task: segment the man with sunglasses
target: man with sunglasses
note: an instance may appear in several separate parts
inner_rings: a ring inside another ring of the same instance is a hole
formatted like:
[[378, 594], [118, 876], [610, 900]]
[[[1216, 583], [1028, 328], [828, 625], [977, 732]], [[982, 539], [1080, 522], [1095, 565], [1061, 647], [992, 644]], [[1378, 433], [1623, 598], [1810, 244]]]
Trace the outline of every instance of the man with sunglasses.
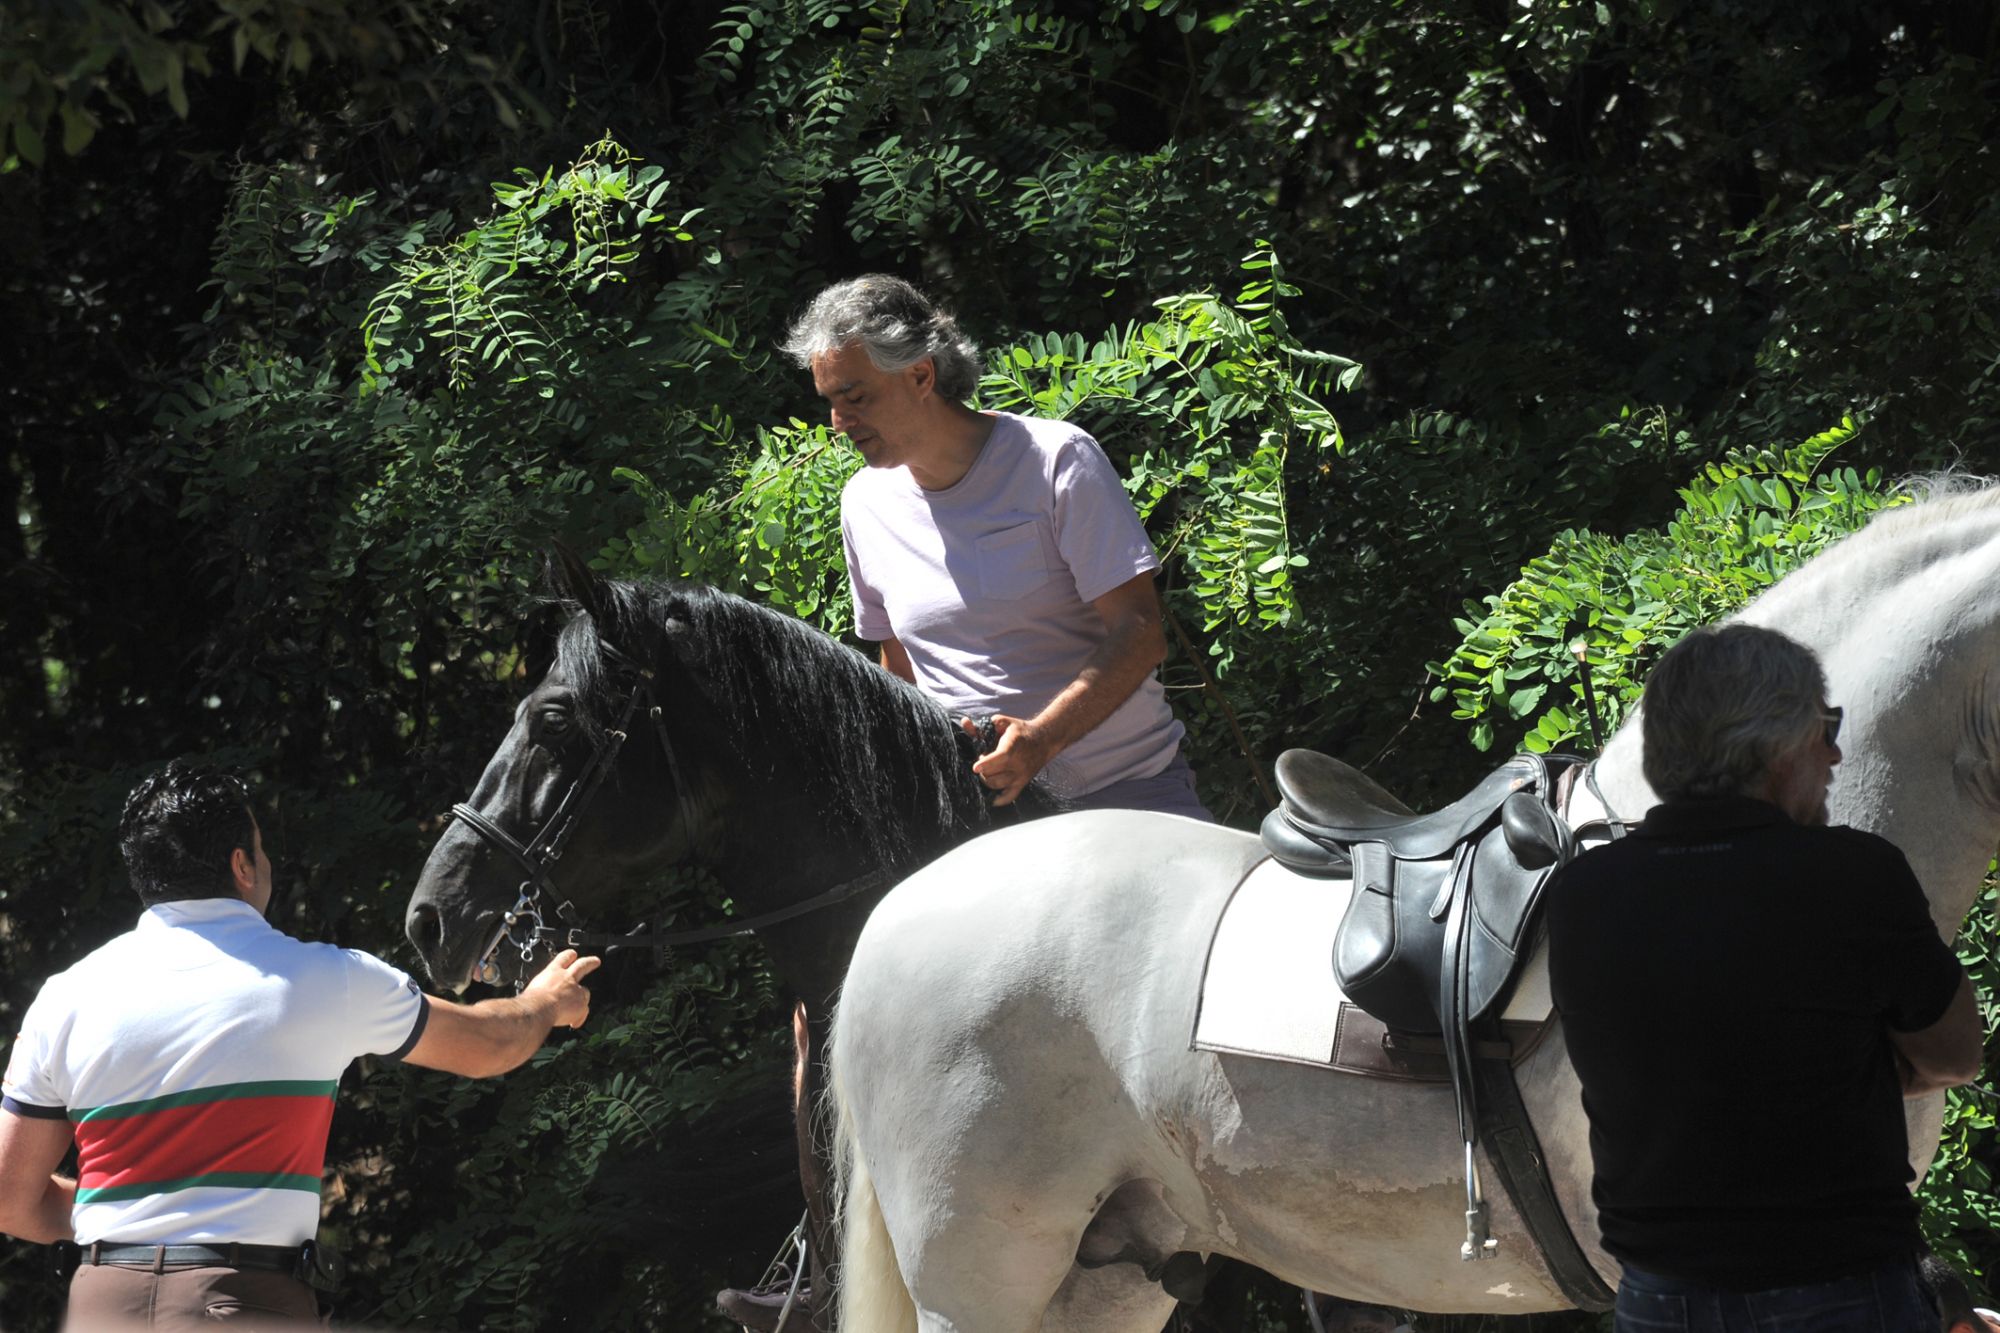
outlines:
[[1643, 772], [1661, 800], [1628, 837], [1582, 855], [1556, 875], [1547, 889], [1550, 983], [1590, 1125], [1595, 1200], [1604, 1248], [1624, 1266], [1617, 1301], [1617, 1328], [1720, 1333], [1766, 1328], [1895, 1333], [1938, 1326], [1916, 1268], [1922, 1254], [1902, 1100], [1972, 1080], [1979, 1068], [1982, 1036], [1975, 995], [1903, 854], [1882, 837], [1826, 823], [1842, 714], [1826, 702], [1823, 672], [1810, 651], [1773, 630], [1738, 624], [1696, 631], [1661, 658], [1642, 696]]

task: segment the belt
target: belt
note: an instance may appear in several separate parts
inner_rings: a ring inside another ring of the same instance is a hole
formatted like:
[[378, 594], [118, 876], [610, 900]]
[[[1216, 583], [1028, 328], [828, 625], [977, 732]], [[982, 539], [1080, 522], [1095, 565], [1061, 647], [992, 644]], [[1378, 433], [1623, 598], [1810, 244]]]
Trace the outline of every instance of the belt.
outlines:
[[140, 1266], [157, 1270], [168, 1265], [189, 1265], [279, 1272], [295, 1276], [301, 1271], [302, 1246], [276, 1246], [234, 1243], [218, 1245], [181, 1244], [171, 1245], [122, 1244], [115, 1242], [96, 1242], [81, 1248], [81, 1262], [90, 1265]]

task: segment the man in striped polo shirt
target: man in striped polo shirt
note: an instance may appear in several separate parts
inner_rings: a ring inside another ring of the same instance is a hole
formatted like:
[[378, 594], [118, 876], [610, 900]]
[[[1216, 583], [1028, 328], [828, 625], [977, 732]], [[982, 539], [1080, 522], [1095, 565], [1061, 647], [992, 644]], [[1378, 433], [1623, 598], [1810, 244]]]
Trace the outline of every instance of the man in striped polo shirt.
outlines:
[[[0, 1107], [0, 1231], [37, 1243], [74, 1238], [84, 1255], [70, 1288], [69, 1326], [174, 1328], [226, 1317], [268, 1324], [317, 1321], [308, 1247], [317, 1231], [325, 1150], [338, 1077], [354, 1056], [372, 1054], [472, 1077], [496, 1076], [525, 1062], [554, 1026], [579, 1026], [587, 1017], [590, 995], [580, 982], [599, 962], [565, 950], [516, 997], [460, 1006], [427, 997], [405, 973], [365, 953], [292, 939], [264, 921], [272, 890], [271, 868], [242, 782], [220, 770], [177, 759], [134, 789], [120, 825], [121, 847], [145, 910], [137, 926], [47, 982], [25, 1017], [8, 1064]], [[54, 1175], [74, 1140], [79, 1178]]]

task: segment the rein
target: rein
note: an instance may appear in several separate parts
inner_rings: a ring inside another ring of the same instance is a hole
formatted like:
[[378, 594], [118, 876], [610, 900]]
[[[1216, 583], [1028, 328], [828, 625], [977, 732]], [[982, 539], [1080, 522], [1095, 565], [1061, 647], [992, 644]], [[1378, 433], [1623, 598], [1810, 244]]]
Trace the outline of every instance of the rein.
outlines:
[[891, 881], [889, 872], [878, 871], [841, 883], [827, 891], [806, 900], [748, 918], [735, 918], [714, 926], [674, 932], [651, 930], [642, 925], [630, 933], [596, 932], [577, 927], [561, 929], [538, 924], [532, 932], [537, 941], [560, 942], [564, 947], [610, 951], [623, 948], [643, 948], [653, 952], [655, 964], [664, 963], [668, 951], [673, 947], [742, 936], [840, 902]]
[[[653, 672], [601, 642], [600, 649], [613, 664], [632, 674], [633, 683], [615, 725], [606, 729], [606, 743], [595, 750], [554, 811], [526, 844], [467, 803], [454, 804], [450, 815], [511, 859], [529, 876], [520, 884], [516, 904], [502, 915], [500, 927], [474, 967], [474, 979], [492, 985], [500, 978], [496, 959], [503, 944], [516, 948], [524, 969], [517, 991], [525, 984], [525, 972], [539, 947], [613, 950], [642, 947], [652, 954], [655, 965], [664, 965], [670, 948], [742, 935], [838, 903], [889, 880], [889, 874], [879, 871], [845, 882], [807, 900], [756, 916], [693, 930], [666, 932], [641, 927], [623, 934], [588, 930], [579, 924], [575, 908], [554, 882], [552, 871], [589, 804], [616, 763], [642, 702], [664, 757], [675, 794], [682, 829], [692, 831], [693, 806], [682, 769], [652, 689]], [[550, 912], [565, 925], [552, 927], [545, 920]], [[545, 909], [544, 892], [556, 905]]]

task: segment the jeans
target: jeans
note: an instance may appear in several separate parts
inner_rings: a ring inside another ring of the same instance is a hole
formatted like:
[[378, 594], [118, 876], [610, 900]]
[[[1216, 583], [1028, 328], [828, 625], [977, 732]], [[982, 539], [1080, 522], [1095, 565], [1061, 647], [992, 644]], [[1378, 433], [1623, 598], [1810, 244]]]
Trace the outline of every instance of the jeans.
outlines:
[[1616, 1333], [1939, 1333], [1940, 1318], [1911, 1258], [1867, 1273], [1818, 1284], [1742, 1292], [1725, 1291], [1626, 1266], [1616, 1297]]
[[1201, 803], [1196, 791], [1194, 774], [1184, 754], [1177, 754], [1173, 761], [1159, 773], [1150, 777], [1126, 779], [1071, 800], [1072, 809], [1136, 809], [1183, 815], [1205, 822], [1214, 822], [1214, 817]]

